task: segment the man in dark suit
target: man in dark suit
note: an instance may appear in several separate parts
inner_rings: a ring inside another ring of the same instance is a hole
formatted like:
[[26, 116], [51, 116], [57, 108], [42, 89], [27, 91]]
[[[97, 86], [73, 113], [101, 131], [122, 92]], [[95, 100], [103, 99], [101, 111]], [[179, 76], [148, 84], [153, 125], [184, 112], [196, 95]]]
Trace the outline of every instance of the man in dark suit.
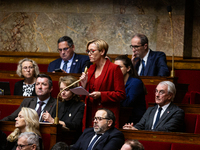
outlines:
[[169, 71], [166, 62], [166, 57], [165, 53], [156, 51], [152, 51], [148, 46], [148, 38], [143, 34], [137, 34], [132, 37], [130, 48], [131, 48], [133, 52], [132, 57], [132, 61], [135, 68], [140, 76], [169, 76]]
[[133, 123], [129, 124], [125, 124], [122, 129], [142, 130], [150, 130], [159, 131], [178, 132], [183, 132], [184, 130], [184, 111], [174, 104], [172, 102], [175, 96], [176, 91], [174, 83], [173, 83], [169, 81], [161, 81], [156, 88], [155, 95], [155, 101], [157, 105], [153, 107], [148, 108], [147, 110], [141, 119], [137, 124], [133, 126]]
[[39, 74], [36, 79], [35, 90], [37, 96], [33, 98], [25, 98], [20, 105], [18, 109], [13, 112], [12, 114], [2, 119], [2, 121], [15, 121], [15, 119], [18, 115], [18, 114], [21, 110], [22, 107], [28, 107], [34, 109], [38, 112], [39, 118], [39, 119], [42, 123], [43, 119], [42, 118], [42, 113], [47, 111], [52, 115], [54, 107], [55, 107], [56, 101], [55, 99], [50, 96], [50, 94], [53, 89], [52, 81], [51, 77], [45, 74]]
[[49, 64], [48, 68], [48, 72], [55, 72], [55, 69], [61, 69], [62, 72], [69, 73], [80, 73], [84, 72], [85, 66], [86, 66], [86, 62], [88, 62], [90, 61], [88, 56], [84, 55], [81, 55], [77, 54], [74, 52], [75, 48], [73, 41], [70, 37], [66, 36], [62, 36], [64, 37], [59, 38], [58, 43], [58, 51], [60, 55], [60, 58], [53, 61]]
[[117, 150], [121, 148], [124, 143], [124, 137], [123, 133], [118, 130], [114, 127], [115, 125], [115, 117], [112, 111], [108, 110], [109, 109], [100, 108], [96, 113], [94, 119], [93, 128], [89, 128], [85, 129], [83, 133], [80, 137], [78, 141], [73, 145], [72, 150]]

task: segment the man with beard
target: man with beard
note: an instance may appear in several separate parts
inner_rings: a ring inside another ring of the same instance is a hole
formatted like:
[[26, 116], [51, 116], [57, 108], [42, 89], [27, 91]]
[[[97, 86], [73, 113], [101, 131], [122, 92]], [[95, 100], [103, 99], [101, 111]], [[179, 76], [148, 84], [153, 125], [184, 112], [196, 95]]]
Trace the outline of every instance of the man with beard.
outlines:
[[39, 121], [43, 121], [42, 117], [41, 117], [43, 113], [47, 111], [52, 115], [52, 113], [54, 109], [56, 102], [56, 100], [52, 97], [51, 96], [51, 91], [53, 90], [53, 86], [51, 77], [45, 74], [40, 74], [36, 77], [35, 90], [37, 96], [32, 98], [25, 98], [22, 102], [17, 110], [16, 110], [10, 115], [2, 119], [1, 121], [15, 121], [15, 119], [18, 115], [18, 114], [21, 110], [22, 107], [26, 107], [34, 109], [37, 111], [39, 117]]
[[173, 83], [169, 81], [161, 81], [157, 86], [155, 92], [155, 102], [157, 105], [153, 107], [148, 108], [147, 110], [141, 119], [137, 124], [133, 126], [133, 123], [124, 124], [123, 129], [142, 130], [151, 130], [158, 131], [177, 132], [183, 132], [184, 130], [184, 111], [174, 104], [172, 102], [174, 98], [176, 93], [176, 89], [174, 83]]
[[94, 118], [93, 121], [93, 128], [89, 128], [85, 129], [83, 133], [75, 144], [74, 146], [73, 144], [72, 150], [104, 150], [102, 149], [109, 150], [117, 150], [121, 148], [124, 143], [124, 137], [123, 133], [118, 130], [114, 127], [115, 125], [115, 117], [112, 111], [109, 110], [104, 108], [100, 108], [96, 113]]

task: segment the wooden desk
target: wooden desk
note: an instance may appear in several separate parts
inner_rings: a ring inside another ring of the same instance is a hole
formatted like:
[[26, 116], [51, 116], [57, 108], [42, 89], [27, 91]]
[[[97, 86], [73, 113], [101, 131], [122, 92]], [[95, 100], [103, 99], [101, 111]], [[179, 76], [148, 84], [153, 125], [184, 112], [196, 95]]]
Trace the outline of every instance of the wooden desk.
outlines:
[[8, 104], [13, 105], [20, 105], [21, 103], [25, 97], [21, 96], [6, 95], [0, 95], [0, 104], [6, 104], [10, 105]]
[[[49, 142], [50, 146], [50, 150], [51, 148], [56, 142], [63, 141], [67, 143], [69, 145], [73, 143], [71, 143], [74, 139], [75, 131], [70, 131], [65, 128], [61, 128], [63, 127], [59, 124], [60, 125], [50, 124], [40, 124], [40, 130], [41, 134], [50, 134], [50, 140]], [[0, 130], [9, 132], [13, 132], [15, 128], [15, 122], [7, 121], [0, 121]], [[45, 140], [44, 138], [43, 141]]]
[[130, 130], [126, 130], [120, 129], [120, 131], [122, 131], [125, 137], [125, 139], [134, 139], [148, 141], [168, 142], [173, 143], [180, 143], [191, 144], [195, 144], [200, 145], [200, 135], [198, 134], [185, 133], [171, 132], [164, 132], [146, 131], [141, 131], [143, 130], [138, 131]]

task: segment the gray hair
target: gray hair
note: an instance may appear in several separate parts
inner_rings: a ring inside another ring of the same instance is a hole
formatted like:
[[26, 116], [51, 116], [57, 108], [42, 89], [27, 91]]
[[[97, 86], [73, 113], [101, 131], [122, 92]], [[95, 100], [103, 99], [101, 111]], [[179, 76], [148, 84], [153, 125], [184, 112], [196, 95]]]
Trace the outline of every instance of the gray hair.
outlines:
[[168, 87], [168, 95], [170, 92], [173, 96], [172, 97], [172, 101], [173, 101], [176, 94], [176, 89], [174, 83], [170, 81], [163, 81], [158, 84], [163, 85], [167, 85]]
[[40, 150], [39, 141], [39, 136], [36, 134], [32, 132], [23, 132], [25, 133], [21, 133], [19, 137], [18, 138], [18, 139], [22, 137], [25, 137], [27, 141], [28, 144], [36, 144], [36, 150]]
[[17, 73], [19, 77], [24, 77], [22, 73], [22, 63], [26, 61], [28, 61], [32, 63], [35, 71], [34, 73], [34, 77], [36, 77], [40, 72], [39, 73], [39, 68], [37, 64], [34, 60], [27, 58], [23, 58], [25, 59], [20, 60], [18, 64], [16, 73]]

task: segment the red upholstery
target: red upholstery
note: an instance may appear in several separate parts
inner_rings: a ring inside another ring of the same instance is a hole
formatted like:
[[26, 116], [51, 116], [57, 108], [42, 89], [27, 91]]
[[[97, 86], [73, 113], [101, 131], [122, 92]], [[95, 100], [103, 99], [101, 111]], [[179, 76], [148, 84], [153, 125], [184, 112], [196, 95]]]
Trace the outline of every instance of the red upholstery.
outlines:
[[192, 91], [196, 91], [200, 92], [200, 80], [198, 80], [198, 79], [200, 75], [200, 70], [175, 70], [175, 76], [178, 77], [178, 83], [187, 84], [189, 84], [188, 90], [189, 92]]
[[139, 143], [140, 141], [143, 145], [145, 150], [171, 150], [171, 143], [166, 142], [162, 142], [150, 141], [143, 141], [139, 140]]
[[[15, 63], [0, 63], [0, 70], [15, 71], [17, 70], [17, 65], [19, 64]], [[38, 64], [38, 65], [40, 72], [47, 72], [48, 66], [48, 64]]]
[[51, 137], [50, 134], [44, 134], [43, 132], [42, 137], [42, 141], [44, 146], [44, 150], [49, 150], [50, 148]]
[[147, 95], [145, 96], [146, 104], [147, 109], [148, 108], [148, 104], [149, 102], [154, 103], [155, 101], [155, 90], [157, 85], [145, 85], [145, 86], [147, 90]]
[[190, 96], [190, 104], [200, 104], [200, 92], [195, 91], [191, 91]]
[[197, 116], [196, 114], [185, 114], [185, 119], [186, 133], [194, 133], [196, 124]]
[[0, 120], [9, 115], [13, 113], [19, 106], [20, 105], [12, 105], [0, 104]]
[[197, 134], [200, 134], [200, 115], [197, 115], [196, 125], [195, 128], [195, 132], [193, 133]]
[[200, 145], [188, 144], [177, 143], [173, 143], [171, 146], [171, 150], [199, 150], [200, 149]]
[[59, 84], [58, 86], [58, 81], [53, 81], [53, 91], [51, 92], [51, 96], [55, 98], [57, 98], [57, 96], [60, 91]]

